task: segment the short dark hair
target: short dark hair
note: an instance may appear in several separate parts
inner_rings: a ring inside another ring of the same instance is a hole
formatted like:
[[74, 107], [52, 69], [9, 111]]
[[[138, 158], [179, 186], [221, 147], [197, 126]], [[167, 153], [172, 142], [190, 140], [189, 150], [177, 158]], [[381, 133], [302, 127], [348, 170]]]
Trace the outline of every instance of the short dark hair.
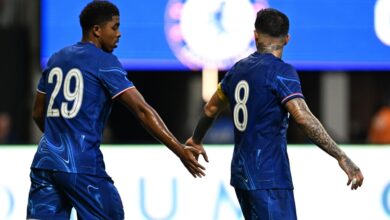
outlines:
[[119, 11], [117, 7], [112, 3], [108, 1], [104, 1], [96, 0], [87, 4], [81, 12], [79, 17], [80, 23], [83, 33], [85, 33], [90, 30], [95, 25], [99, 25], [111, 20], [112, 20], [112, 16], [119, 16]]
[[261, 9], [257, 14], [256, 20], [255, 23], [255, 27], [256, 31], [270, 35], [272, 37], [282, 37], [287, 35], [289, 31], [289, 20], [287, 16], [283, 13], [275, 9], [271, 8], [267, 8], [265, 9]]

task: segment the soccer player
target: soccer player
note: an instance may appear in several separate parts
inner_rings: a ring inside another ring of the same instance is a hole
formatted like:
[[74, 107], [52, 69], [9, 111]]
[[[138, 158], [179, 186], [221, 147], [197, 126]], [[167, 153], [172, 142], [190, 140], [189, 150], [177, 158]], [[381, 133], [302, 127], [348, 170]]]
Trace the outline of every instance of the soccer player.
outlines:
[[33, 118], [43, 134], [31, 166], [31, 186], [28, 199], [27, 218], [32, 219], [69, 219], [72, 206], [76, 209], [78, 219], [124, 219], [124, 213], [121, 199], [111, 178], [106, 172], [100, 145], [105, 122], [110, 112], [113, 99], [117, 99], [130, 109], [149, 132], [178, 156], [183, 164], [194, 177], [204, 177], [204, 167], [198, 163], [194, 156], [199, 154], [200, 150], [180, 144], [176, 138], [172, 135], [158, 114], [144, 99], [131, 82], [126, 77], [127, 73], [112, 52], [116, 47], [121, 35], [119, 29], [120, 24], [118, 7], [107, 1], [93, 1], [85, 6], [80, 15], [80, 22], [82, 29], [82, 41], [64, 48], [56, 53], [50, 58], [39, 82], [33, 110]]
[[[199, 120], [192, 136], [185, 143], [203, 150], [202, 142], [207, 131], [222, 110], [229, 106], [233, 115], [234, 125], [235, 144], [231, 167], [231, 184], [234, 188], [242, 211], [246, 220], [258, 219], [265, 220], [273, 219], [282, 220], [297, 220], [293, 189], [293, 185], [287, 151], [287, 142], [286, 138], [289, 116], [291, 116], [310, 139], [323, 150], [331, 156], [335, 158], [348, 177], [347, 185], [352, 184], [350, 189], [356, 189], [362, 185], [363, 176], [360, 170], [337, 145], [328, 134], [319, 121], [311, 112], [305, 102], [301, 89], [300, 79], [295, 69], [281, 59], [284, 46], [290, 41], [288, 16], [277, 10], [269, 8], [258, 11], [256, 20], [254, 35], [256, 43], [257, 51], [236, 63], [224, 77], [219, 85], [217, 90], [204, 107], [202, 116]], [[207, 158], [205, 151], [203, 156]]]

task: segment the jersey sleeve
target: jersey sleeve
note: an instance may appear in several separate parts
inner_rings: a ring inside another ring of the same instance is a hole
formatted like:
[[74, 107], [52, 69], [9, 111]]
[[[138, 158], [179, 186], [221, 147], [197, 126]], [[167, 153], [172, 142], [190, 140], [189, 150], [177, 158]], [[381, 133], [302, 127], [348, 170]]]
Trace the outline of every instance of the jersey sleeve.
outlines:
[[111, 96], [112, 100], [113, 99], [128, 89], [134, 87], [134, 85], [127, 77], [127, 73], [123, 68], [119, 61], [116, 57], [112, 55], [113, 56], [108, 56], [103, 59], [101, 63], [101, 65], [99, 69], [99, 76], [104, 86], [107, 90]]
[[225, 75], [222, 79], [218, 86], [218, 90], [217, 91], [220, 98], [224, 98], [224, 99], [228, 100], [228, 95], [231, 78], [232, 75], [236, 68], [237, 62]]
[[273, 86], [279, 99], [282, 104], [284, 104], [290, 100], [296, 98], [304, 98], [301, 87], [301, 83], [298, 75], [294, 68], [291, 66], [289, 64], [286, 68], [275, 75]]
[[44, 74], [42, 74], [41, 78], [39, 80], [37, 88], [37, 92], [39, 92], [45, 94], [46, 94], [46, 82], [44, 76]]
[[54, 53], [49, 59], [46, 65], [46, 66], [43, 71], [41, 77], [38, 82], [37, 88], [37, 92], [39, 92], [45, 94], [46, 94], [47, 90], [46, 89], [47, 79], [47, 75], [50, 70], [51, 70], [51, 66], [53, 62], [53, 56], [54, 58], [57, 54], [58, 53]]
[[37, 92], [39, 92], [45, 94], [46, 94], [46, 77], [49, 71], [50, 71], [50, 66], [49, 68], [52, 59], [49, 59], [47, 66], [45, 68], [42, 73], [41, 77], [38, 82], [37, 88]]
[[227, 102], [228, 100], [227, 96], [226, 96], [225, 92], [223, 92], [221, 85], [221, 83], [219, 83], [217, 89], [217, 94], [220, 99], [224, 102]]

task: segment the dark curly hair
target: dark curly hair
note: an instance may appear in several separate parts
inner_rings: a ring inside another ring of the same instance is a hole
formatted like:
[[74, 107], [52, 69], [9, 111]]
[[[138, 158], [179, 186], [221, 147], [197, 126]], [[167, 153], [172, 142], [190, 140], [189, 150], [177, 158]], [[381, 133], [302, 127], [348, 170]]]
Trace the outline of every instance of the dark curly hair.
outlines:
[[83, 33], [85, 33], [90, 30], [91, 30], [94, 25], [99, 25], [111, 20], [113, 15], [114, 16], [119, 16], [119, 11], [117, 7], [112, 3], [108, 1], [104, 1], [96, 0], [87, 4], [82, 11], [79, 17], [80, 23]]
[[270, 35], [272, 37], [282, 37], [287, 35], [289, 31], [289, 20], [287, 16], [281, 12], [275, 9], [271, 8], [261, 9], [257, 14], [257, 17], [255, 23], [255, 27], [256, 31]]

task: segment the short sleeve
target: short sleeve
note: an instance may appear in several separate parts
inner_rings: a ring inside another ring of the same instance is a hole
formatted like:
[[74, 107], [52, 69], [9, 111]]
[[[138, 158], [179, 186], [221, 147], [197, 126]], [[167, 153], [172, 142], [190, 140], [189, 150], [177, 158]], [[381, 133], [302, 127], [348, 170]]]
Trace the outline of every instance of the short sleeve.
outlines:
[[227, 96], [226, 96], [225, 92], [223, 92], [221, 85], [221, 83], [219, 83], [217, 87], [217, 94], [220, 99], [224, 102], [227, 102], [228, 100]]
[[133, 83], [127, 78], [127, 73], [122, 67], [118, 60], [115, 56], [111, 55], [112, 56], [108, 56], [103, 60], [99, 69], [99, 75], [100, 79], [112, 98], [113, 99], [128, 89], [134, 87]]
[[224, 92], [222, 93], [228, 94], [228, 90], [230, 75], [228, 71], [227, 73], [223, 78], [219, 84], [219, 88], [220, 92]]
[[219, 89], [221, 93], [222, 91], [226, 96], [228, 95], [230, 83], [232, 75], [235, 71], [237, 64], [237, 62], [225, 75], [222, 79], [219, 85]]
[[37, 91], [41, 93], [46, 94], [46, 80], [47, 72], [51, 69], [47, 67], [46, 67], [42, 73], [41, 77], [38, 82], [37, 89]]
[[295, 98], [304, 98], [303, 93], [302, 95], [301, 83], [299, 77], [297, 73], [293, 67], [287, 64], [286, 68], [281, 71], [275, 75], [274, 88], [279, 98], [281, 103], [284, 104], [288, 101]]

